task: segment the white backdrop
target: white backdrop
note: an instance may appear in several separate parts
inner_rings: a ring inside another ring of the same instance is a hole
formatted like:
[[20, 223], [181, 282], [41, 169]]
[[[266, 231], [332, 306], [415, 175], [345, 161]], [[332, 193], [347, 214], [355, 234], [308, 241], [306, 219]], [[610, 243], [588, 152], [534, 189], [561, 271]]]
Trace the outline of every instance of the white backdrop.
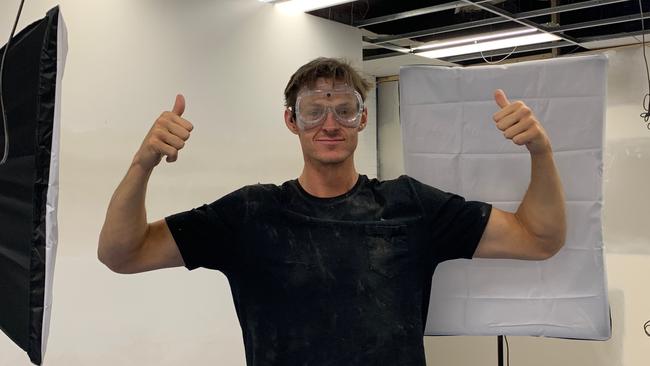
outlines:
[[400, 73], [400, 109], [406, 173], [441, 189], [460, 194], [469, 199], [489, 202], [502, 209], [514, 212], [525, 192], [530, 178], [530, 158], [527, 150], [505, 139], [492, 123], [491, 116], [497, 109], [492, 95], [496, 88], [504, 89], [510, 100], [522, 100], [531, 107], [549, 134], [567, 198], [568, 230], [566, 245], [558, 255], [546, 261], [490, 260], [486, 259], [458, 260], [441, 264], [434, 275], [426, 334], [454, 335], [527, 335], [601, 340], [609, 338], [611, 333], [603, 259], [601, 211], [602, 207], [602, 154], [607, 62], [605, 56], [589, 56], [520, 63], [506, 66], [489, 66], [464, 69], [428, 66], [403, 67]]

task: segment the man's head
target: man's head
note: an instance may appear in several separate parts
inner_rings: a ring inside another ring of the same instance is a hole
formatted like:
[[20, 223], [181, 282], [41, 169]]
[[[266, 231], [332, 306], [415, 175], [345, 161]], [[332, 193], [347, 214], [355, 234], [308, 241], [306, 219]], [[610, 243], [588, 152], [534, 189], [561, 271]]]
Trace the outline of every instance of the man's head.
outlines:
[[[318, 58], [300, 67], [292, 76], [285, 90], [285, 121], [289, 129], [299, 137], [306, 162], [339, 163], [351, 158], [357, 144], [357, 134], [365, 127], [367, 120], [367, 109], [362, 106], [371, 85], [359, 75], [357, 71], [344, 61], [330, 58]], [[297, 110], [302, 111], [300, 115], [295, 114]]]
[[304, 88], [313, 89], [318, 78], [332, 79], [345, 84], [355, 89], [361, 96], [364, 101], [371, 86], [371, 84], [362, 78], [356, 70], [346, 62], [340, 59], [320, 57], [309, 62], [298, 69], [291, 77], [284, 91], [285, 99], [285, 107], [290, 108], [294, 108], [298, 93]]

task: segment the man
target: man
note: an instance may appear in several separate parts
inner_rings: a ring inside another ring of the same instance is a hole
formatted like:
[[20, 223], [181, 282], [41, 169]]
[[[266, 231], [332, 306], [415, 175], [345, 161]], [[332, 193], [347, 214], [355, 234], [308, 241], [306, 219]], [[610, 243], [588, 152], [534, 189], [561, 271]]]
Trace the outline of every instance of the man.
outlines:
[[384, 183], [357, 173], [353, 160], [358, 134], [367, 124], [367, 109], [362, 105], [369, 86], [349, 65], [334, 59], [319, 58], [301, 67], [291, 78], [285, 91], [285, 125], [300, 139], [305, 165], [299, 177], [280, 186], [270, 184], [246, 186], [209, 204], [147, 224], [144, 203], [147, 180], [164, 155], [173, 163], [194, 127], [181, 117], [186, 102], [178, 95], [172, 112], [164, 112], [154, 124], [134, 158], [129, 171], [112, 198], [100, 237], [98, 253], [100, 260], [117, 273], [131, 273], [184, 265], [189, 269], [200, 267], [221, 270], [229, 280], [244, 338], [247, 365], [425, 365], [423, 335], [432, 276], [438, 262], [458, 258], [513, 258], [539, 260], [551, 257], [562, 247], [566, 232], [563, 191], [554, 163], [549, 139], [530, 109], [521, 102], [510, 103], [501, 89], [494, 94], [498, 110], [493, 117], [497, 128], [517, 145], [526, 145], [531, 154], [532, 176], [529, 188], [516, 214], [507, 213], [482, 202], [469, 202], [457, 195], [441, 191], [405, 176]]

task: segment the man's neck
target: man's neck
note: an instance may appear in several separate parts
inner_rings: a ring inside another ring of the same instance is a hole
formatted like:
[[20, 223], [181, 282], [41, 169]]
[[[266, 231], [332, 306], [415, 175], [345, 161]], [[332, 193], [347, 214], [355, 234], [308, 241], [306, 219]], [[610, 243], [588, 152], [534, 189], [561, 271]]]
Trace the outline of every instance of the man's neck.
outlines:
[[353, 160], [351, 159], [340, 164], [321, 165], [315, 166], [312, 164], [305, 164], [303, 171], [298, 180], [301, 186], [305, 191], [314, 196], [323, 198], [334, 197], [344, 194], [351, 190], [357, 182], [359, 175], [354, 166]]

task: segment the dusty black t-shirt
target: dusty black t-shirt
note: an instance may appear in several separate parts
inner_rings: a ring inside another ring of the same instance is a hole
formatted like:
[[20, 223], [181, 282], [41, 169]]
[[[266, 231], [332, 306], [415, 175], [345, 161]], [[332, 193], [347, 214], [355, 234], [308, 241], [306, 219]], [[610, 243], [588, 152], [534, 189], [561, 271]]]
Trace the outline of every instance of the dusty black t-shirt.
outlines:
[[437, 264], [446, 260], [472, 257], [489, 218], [491, 204], [466, 200], [461, 197], [426, 185], [406, 176], [383, 182], [360, 175], [356, 185], [346, 194], [332, 198], [318, 198], [306, 193], [296, 180], [286, 182], [281, 186], [265, 184], [246, 186], [213, 202], [191, 210], [166, 217], [166, 221], [177, 244], [188, 269], [203, 267], [222, 271], [228, 279], [243, 334], [248, 366], [284, 365], [334, 366], [349, 365], [425, 365], [423, 341], [432, 276]]

